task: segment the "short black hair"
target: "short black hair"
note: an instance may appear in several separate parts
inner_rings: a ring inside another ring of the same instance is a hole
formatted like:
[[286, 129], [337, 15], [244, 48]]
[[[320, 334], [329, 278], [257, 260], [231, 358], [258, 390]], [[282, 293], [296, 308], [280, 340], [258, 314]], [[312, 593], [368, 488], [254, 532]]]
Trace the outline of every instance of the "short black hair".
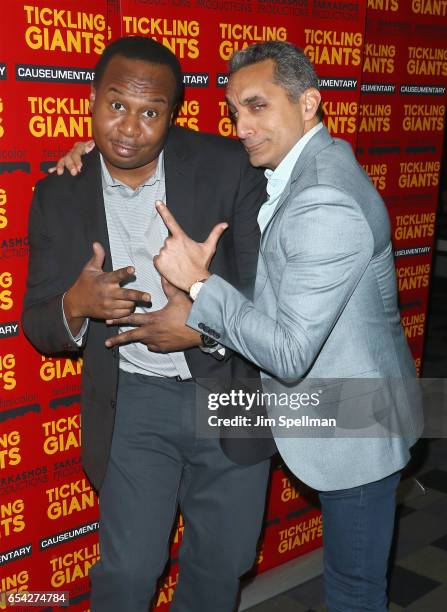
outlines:
[[111, 59], [116, 56], [120, 56], [131, 59], [139, 59], [154, 64], [165, 65], [170, 68], [175, 79], [176, 87], [174, 105], [178, 106], [181, 102], [183, 95], [184, 88], [182, 71], [180, 63], [176, 56], [166, 47], [153, 39], [141, 36], [132, 36], [117, 39], [105, 47], [102, 55], [96, 64], [93, 84], [97, 88]]

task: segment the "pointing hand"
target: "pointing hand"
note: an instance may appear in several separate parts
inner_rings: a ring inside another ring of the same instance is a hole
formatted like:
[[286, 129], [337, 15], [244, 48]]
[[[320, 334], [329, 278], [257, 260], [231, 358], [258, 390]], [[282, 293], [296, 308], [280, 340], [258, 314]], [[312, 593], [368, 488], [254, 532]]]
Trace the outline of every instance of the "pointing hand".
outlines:
[[100, 243], [96, 242], [93, 245], [93, 255], [83, 268], [78, 278], [64, 296], [64, 310], [66, 318], [71, 330], [77, 333], [86, 317], [96, 318], [101, 320], [112, 319], [128, 316], [133, 312], [137, 302], [150, 302], [151, 298], [148, 293], [131, 289], [126, 289], [121, 286], [132, 278], [135, 272], [134, 268], [130, 266], [110, 272], [103, 272], [103, 267], [105, 256], [105, 251]]
[[154, 264], [158, 271], [173, 285], [188, 292], [192, 284], [209, 276], [208, 268], [212, 258], [215, 253], [219, 239], [227, 227], [228, 223], [218, 223], [211, 231], [207, 239], [201, 243], [196, 242], [187, 236], [172, 214], [162, 202], [158, 201], [155, 206], [171, 235], [166, 240], [158, 255], [154, 257]]

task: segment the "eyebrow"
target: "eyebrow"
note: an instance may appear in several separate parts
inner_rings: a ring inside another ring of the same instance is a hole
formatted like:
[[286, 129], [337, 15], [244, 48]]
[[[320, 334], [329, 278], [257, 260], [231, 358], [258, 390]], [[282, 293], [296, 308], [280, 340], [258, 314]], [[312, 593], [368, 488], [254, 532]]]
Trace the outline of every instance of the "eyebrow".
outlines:
[[[261, 101], [265, 101], [265, 98], [262, 96], [257, 94], [252, 96], [251, 96], [241, 101], [241, 106], [245, 106], [257, 103]], [[228, 106], [232, 105], [232, 103], [227, 97], [226, 99]]]

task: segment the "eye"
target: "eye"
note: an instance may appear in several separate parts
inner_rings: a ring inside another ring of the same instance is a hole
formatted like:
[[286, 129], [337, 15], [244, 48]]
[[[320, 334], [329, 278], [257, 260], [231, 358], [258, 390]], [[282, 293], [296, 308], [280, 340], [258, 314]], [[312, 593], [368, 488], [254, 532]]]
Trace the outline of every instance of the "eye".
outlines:
[[155, 118], [158, 116], [159, 112], [152, 109], [148, 109], [143, 113], [145, 117], [150, 118]]
[[266, 105], [262, 103], [263, 104], [259, 103], [260, 104], [255, 104], [251, 106], [251, 110], [255, 112], [258, 112], [264, 109]]
[[112, 102], [111, 107], [112, 105], [113, 110], [118, 111], [120, 111], [124, 109], [124, 106], [119, 102]]

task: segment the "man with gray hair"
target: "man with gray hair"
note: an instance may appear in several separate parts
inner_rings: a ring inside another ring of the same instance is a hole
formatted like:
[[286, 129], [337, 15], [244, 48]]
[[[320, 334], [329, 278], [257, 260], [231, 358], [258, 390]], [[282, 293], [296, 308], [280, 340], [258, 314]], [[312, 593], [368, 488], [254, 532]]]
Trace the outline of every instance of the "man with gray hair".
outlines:
[[409, 448], [420, 434], [421, 423], [413, 413], [407, 383], [417, 376], [400, 321], [389, 221], [385, 205], [346, 142], [331, 137], [321, 121], [321, 97], [315, 72], [303, 52], [287, 42], [259, 43], [235, 54], [231, 61], [227, 97], [230, 112], [252, 165], [265, 168], [268, 196], [257, 217], [262, 236], [253, 301], [246, 298], [225, 280], [207, 270], [225, 223], [215, 227], [205, 243], [191, 241], [162, 202], [156, 206], [171, 234], [153, 263], [167, 280], [190, 295], [193, 305], [186, 324], [209, 335], [259, 366], [267, 389], [273, 383], [295, 383], [298, 390], [324, 378], [345, 385], [344, 379], [362, 379], [363, 390], [369, 383], [387, 393], [386, 416], [397, 414], [405, 421], [405, 435], [393, 435], [387, 426], [365, 437], [365, 423], [369, 423], [371, 406], [364, 398], [327, 402], [319, 410], [347, 415], [345, 434], [336, 429], [330, 438], [296, 426], [293, 437], [283, 437], [276, 426], [273, 431], [279, 451], [289, 467], [300, 479], [320, 492], [324, 529], [324, 573], [327, 605], [330, 612], [383, 612], [387, 609], [386, 576], [395, 512], [395, 493], [402, 469], [409, 460]]

